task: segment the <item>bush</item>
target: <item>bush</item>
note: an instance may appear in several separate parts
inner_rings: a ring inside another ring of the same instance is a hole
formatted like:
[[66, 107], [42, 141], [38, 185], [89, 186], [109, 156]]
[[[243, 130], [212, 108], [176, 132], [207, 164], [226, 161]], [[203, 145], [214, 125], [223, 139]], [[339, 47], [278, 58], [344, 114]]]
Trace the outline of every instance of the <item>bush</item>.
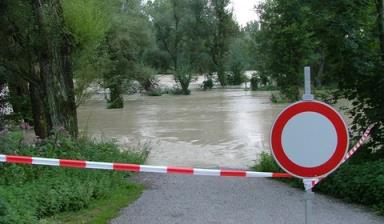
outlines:
[[[39, 219], [59, 213], [59, 212], [79, 210], [88, 206], [92, 200], [105, 197], [114, 189], [129, 184], [125, 181], [127, 173], [114, 171], [84, 170], [54, 167], [7, 164], [0, 164], [0, 223], [37, 223]], [[5, 154], [12, 154], [53, 158], [60, 158], [75, 159], [97, 161], [133, 163], [137, 164], [142, 163], [146, 156], [146, 152], [139, 153], [135, 153], [128, 151], [120, 151], [114, 143], [97, 143], [84, 139], [74, 141], [62, 136], [56, 136], [37, 145], [26, 145], [22, 143], [22, 136], [14, 133], [9, 133], [0, 137], [1, 146], [0, 153]]]
[[[359, 203], [371, 207], [380, 214], [384, 216], [384, 160], [368, 161], [362, 161], [358, 158], [355, 158], [345, 163], [341, 166], [332, 174], [320, 182], [320, 184], [313, 190], [342, 199], [348, 202]], [[262, 172], [280, 172], [282, 171], [273, 158], [269, 153], [261, 153], [259, 162], [253, 168], [254, 170]], [[300, 179], [282, 179], [283, 181], [288, 183], [293, 186], [302, 188], [303, 185]]]
[[250, 78], [251, 88], [252, 91], [256, 91], [258, 88], [259, 83], [259, 79], [255, 76], [252, 76], [251, 80]]
[[153, 89], [147, 92], [147, 95], [150, 96], [162, 96], [163, 93], [161, 89], [159, 88], [155, 89]]
[[212, 79], [210, 78], [207, 80], [203, 81], [203, 88], [204, 90], [211, 89], [213, 88], [214, 84]]
[[343, 199], [349, 202], [359, 203], [374, 208], [379, 214], [384, 215], [384, 160], [380, 160], [376, 161], [373, 161], [355, 164], [349, 162], [343, 165], [334, 173], [321, 182], [315, 190]]

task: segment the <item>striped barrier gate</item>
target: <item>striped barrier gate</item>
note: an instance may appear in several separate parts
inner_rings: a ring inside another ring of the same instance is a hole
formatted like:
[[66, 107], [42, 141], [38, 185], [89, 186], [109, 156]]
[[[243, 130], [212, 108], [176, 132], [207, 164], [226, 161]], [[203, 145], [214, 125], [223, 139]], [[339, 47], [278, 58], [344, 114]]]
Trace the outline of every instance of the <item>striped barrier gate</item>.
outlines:
[[242, 177], [255, 178], [259, 177], [264, 178], [290, 178], [291, 175], [284, 173], [263, 172], [243, 171], [239, 170], [209, 169], [190, 168], [182, 167], [155, 166], [131, 164], [99, 162], [76, 160], [57, 159], [47, 158], [33, 157], [9, 155], [0, 155], [0, 162], [21, 164], [40, 165], [50, 166], [67, 167], [85, 169], [92, 169], [109, 170], [124, 171], [137, 172], [152, 173], [177, 174], [203, 176], [211, 176], [234, 177]]

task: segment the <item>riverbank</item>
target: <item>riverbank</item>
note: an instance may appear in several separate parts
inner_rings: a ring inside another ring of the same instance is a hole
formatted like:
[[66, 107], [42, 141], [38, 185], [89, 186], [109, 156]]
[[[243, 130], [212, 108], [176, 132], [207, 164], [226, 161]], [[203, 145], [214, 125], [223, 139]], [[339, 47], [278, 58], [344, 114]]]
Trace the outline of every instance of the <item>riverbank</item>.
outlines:
[[[92, 217], [100, 220], [112, 218], [119, 208], [125, 206], [134, 199], [139, 197], [143, 186], [126, 182], [130, 174], [125, 172], [90, 170], [10, 164], [0, 164], [0, 223], [8, 224], [19, 223], [32, 224], [64, 212], [80, 212], [81, 216], [88, 214]], [[114, 142], [95, 142], [85, 138], [70, 140], [64, 132], [60, 132], [48, 139], [34, 144], [24, 144], [22, 132], [7, 132], [0, 135], [1, 146], [0, 150], [1, 154], [30, 156], [52, 158], [128, 163], [137, 164], [143, 163], [148, 153], [148, 149], [134, 149], [121, 151]], [[131, 192], [126, 202], [118, 201], [118, 207], [107, 205], [108, 199], [118, 193]], [[92, 210], [92, 206], [104, 204], [105, 209], [97, 213]], [[74, 223], [78, 223], [76, 219], [72, 219]]]

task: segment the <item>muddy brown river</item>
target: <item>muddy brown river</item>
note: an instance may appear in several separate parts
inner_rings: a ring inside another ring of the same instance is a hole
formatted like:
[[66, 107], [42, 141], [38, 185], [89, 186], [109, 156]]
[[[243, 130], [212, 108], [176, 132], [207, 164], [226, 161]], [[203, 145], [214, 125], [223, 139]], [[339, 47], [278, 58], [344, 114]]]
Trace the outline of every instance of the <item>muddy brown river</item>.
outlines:
[[240, 90], [233, 90], [194, 91], [191, 96], [170, 96], [152, 97], [135, 95], [126, 97], [125, 109], [111, 110], [105, 109], [105, 100], [94, 98], [78, 109], [80, 128], [96, 138], [115, 139], [122, 145], [127, 145], [148, 142], [153, 146], [146, 164], [154, 165], [189, 166], [205, 168], [211, 168], [216, 167], [245, 169], [252, 165], [262, 151], [269, 150], [269, 132], [274, 118], [284, 106], [271, 104], [269, 99], [271, 92], [253, 92]]

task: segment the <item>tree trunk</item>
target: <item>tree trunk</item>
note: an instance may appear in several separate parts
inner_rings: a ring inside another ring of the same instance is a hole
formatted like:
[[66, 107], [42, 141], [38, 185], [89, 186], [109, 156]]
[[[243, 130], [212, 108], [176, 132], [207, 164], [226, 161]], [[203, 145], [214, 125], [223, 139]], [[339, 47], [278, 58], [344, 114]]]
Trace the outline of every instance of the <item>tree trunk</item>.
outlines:
[[49, 133], [50, 126], [48, 121], [47, 118], [43, 100], [42, 95], [39, 90], [39, 87], [36, 87], [31, 84], [30, 83], [29, 89], [31, 101], [32, 111], [33, 111], [34, 129], [36, 136], [37, 136], [42, 139], [48, 137]]
[[108, 109], [116, 109], [123, 108], [124, 106], [123, 98], [122, 96], [122, 92], [121, 83], [117, 83], [113, 84], [109, 87], [110, 91], [110, 97], [108, 101]]
[[62, 8], [59, 0], [34, 0], [34, 4], [37, 18], [37, 24], [39, 29], [41, 41], [46, 44], [39, 49], [39, 59], [41, 75], [44, 85], [46, 98], [44, 107], [48, 109], [51, 122], [52, 122], [52, 128], [64, 128], [69, 132], [71, 136], [76, 138], [78, 134], [78, 130], [76, 106], [73, 79], [70, 61], [70, 36], [63, 30], [64, 25]]

